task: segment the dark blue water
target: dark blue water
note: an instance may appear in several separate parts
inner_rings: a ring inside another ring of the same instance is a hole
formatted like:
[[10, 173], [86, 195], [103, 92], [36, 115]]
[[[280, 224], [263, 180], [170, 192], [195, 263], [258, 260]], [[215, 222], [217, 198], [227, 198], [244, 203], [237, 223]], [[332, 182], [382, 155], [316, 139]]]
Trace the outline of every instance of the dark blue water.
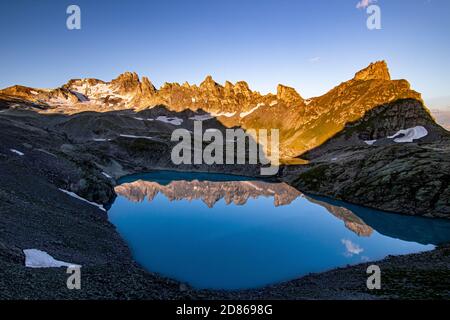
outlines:
[[318, 198], [306, 197], [285, 184], [256, 181], [249, 182], [247, 178], [231, 176], [160, 171], [124, 179], [116, 190], [119, 195], [109, 212], [110, 221], [115, 225], [130, 247], [135, 260], [148, 270], [185, 282], [197, 288], [232, 289], [254, 288], [297, 278], [308, 273], [324, 271], [337, 267], [381, 259], [388, 255], [397, 255], [431, 250], [439, 243], [450, 242], [450, 222], [391, 214]]

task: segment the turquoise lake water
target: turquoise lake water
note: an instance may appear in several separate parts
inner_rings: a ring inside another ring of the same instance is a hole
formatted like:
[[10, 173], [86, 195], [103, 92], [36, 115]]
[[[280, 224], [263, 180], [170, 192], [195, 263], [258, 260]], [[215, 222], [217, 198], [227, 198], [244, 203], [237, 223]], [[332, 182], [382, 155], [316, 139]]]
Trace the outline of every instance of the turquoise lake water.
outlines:
[[320, 272], [343, 266], [382, 259], [388, 255], [397, 255], [431, 250], [438, 244], [450, 241], [450, 221], [438, 220], [392, 214], [316, 197], [312, 198], [283, 183], [256, 181], [247, 178], [227, 175], [186, 173], [158, 171], [150, 173], [123, 178], [116, 190], [119, 195], [109, 211], [109, 217], [129, 246], [136, 261], [149, 271], [185, 282], [196, 288], [231, 289], [255, 288], [294, 279], [312, 272]]

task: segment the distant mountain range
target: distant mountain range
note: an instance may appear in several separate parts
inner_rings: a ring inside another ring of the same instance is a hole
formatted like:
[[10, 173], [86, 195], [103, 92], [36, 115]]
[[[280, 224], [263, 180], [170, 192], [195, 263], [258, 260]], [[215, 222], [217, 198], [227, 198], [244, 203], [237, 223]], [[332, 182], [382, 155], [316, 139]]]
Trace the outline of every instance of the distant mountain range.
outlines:
[[449, 105], [448, 110], [436, 110], [438, 109], [432, 110], [432, 114], [435, 118], [437, 122], [438, 123], [445, 128], [450, 131], [450, 107]]
[[[372, 64], [355, 74], [354, 78], [340, 84], [322, 96], [305, 99], [293, 88], [280, 84], [277, 89], [277, 93], [263, 95], [250, 89], [246, 82], [241, 81], [234, 84], [227, 82], [223, 85], [217, 84], [210, 75], [199, 85], [165, 83], [160, 89], [156, 89], [147, 77], [140, 78], [136, 73], [126, 72], [110, 82], [94, 79], [74, 79], [59, 88], [47, 90], [26, 87], [17, 85], [0, 91], [0, 98], [7, 107], [26, 106], [38, 110], [42, 113], [55, 113], [72, 114], [87, 111], [103, 112], [127, 109], [142, 111], [162, 104], [171, 111], [180, 112], [186, 110], [205, 113], [221, 122], [226, 127], [238, 126], [245, 129], [276, 128], [280, 130], [281, 152], [283, 157], [295, 157], [322, 144], [344, 129], [346, 125], [360, 119], [369, 111], [377, 107], [400, 100], [409, 99], [416, 101], [419, 109], [425, 108], [420, 94], [410, 88], [410, 84], [405, 80], [391, 80], [386, 62], [381, 61]], [[372, 132], [367, 139], [377, 139], [376, 132]], [[400, 128], [393, 126], [391, 134]]]

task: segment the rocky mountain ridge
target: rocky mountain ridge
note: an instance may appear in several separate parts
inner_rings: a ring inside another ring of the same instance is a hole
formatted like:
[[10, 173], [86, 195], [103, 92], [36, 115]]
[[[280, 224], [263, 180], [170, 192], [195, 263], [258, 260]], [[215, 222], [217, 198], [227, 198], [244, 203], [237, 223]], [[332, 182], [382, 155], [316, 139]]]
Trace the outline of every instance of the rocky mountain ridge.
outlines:
[[250, 89], [246, 82], [240, 81], [234, 84], [228, 81], [223, 85], [217, 84], [210, 75], [199, 85], [165, 83], [160, 89], [156, 89], [149, 79], [144, 76], [141, 80], [136, 73], [126, 72], [110, 82], [94, 79], [79, 79], [71, 80], [60, 88], [49, 90], [36, 89], [19, 86], [10, 87], [0, 91], [0, 97], [18, 98], [43, 110], [39, 112], [71, 114], [87, 111], [103, 112], [116, 110], [133, 109], [137, 111], [149, 109], [162, 104], [170, 111], [180, 112], [185, 110], [206, 113], [215, 118], [227, 127], [241, 127], [245, 129], [280, 129], [281, 153], [283, 157], [295, 157], [320, 145], [342, 130], [348, 124], [361, 118], [369, 111], [380, 105], [403, 99], [413, 99], [419, 101], [425, 110], [420, 94], [412, 90], [407, 80], [391, 80], [386, 62], [379, 61], [356, 73], [354, 78], [337, 86], [324, 95], [306, 100], [293, 88], [280, 84], [277, 89], [277, 93], [264, 95]]

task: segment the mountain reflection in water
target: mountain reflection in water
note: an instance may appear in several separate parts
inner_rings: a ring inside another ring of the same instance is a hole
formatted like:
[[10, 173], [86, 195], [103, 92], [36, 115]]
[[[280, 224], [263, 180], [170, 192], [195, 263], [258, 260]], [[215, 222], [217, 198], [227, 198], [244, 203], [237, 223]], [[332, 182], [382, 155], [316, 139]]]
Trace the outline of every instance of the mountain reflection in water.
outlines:
[[146, 269], [188, 283], [196, 288], [233, 289], [254, 288], [293, 279], [312, 272], [319, 272], [346, 265], [381, 259], [388, 256], [433, 250], [434, 246], [450, 241], [450, 221], [392, 214], [319, 197], [306, 195], [284, 183], [228, 175], [163, 171], [154, 172], [122, 178], [115, 190], [118, 196], [108, 213], [110, 220], [128, 244], [136, 261]]
[[154, 181], [137, 180], [117, 186], [115, 190], [117, 194], [124, 197], [133, 202], [152, 201], [159, 193], [163, 195], [170, 201], [189, 200], [187, 201], [201, 200], [210, 208], [214, 207], [216, 203], [223, 199], [227, 205], [233, 204], [242, 206], [246, 204], [249, 199], [256, 199], [260, 197], [273, 197], [275, 207], [288, 205], [298, 198], [303, 197], [309, 201], [325, 208], [330, 214], [343, 221], [346, 227], [358, 235], [368, 237], [373, 233], [373, 229], [382, 234], [408, 241], [414, 241], [419, 243], [436, 245], [450, 241], [450, 226], [441, 220], [413, 217], [377, 211], [362, 207], [320, 197], [305, 195], [293, 187], [281, 182], [276, 183], [261, 181], [221, 181], [177, 180], [164, 184]]
[[260, 181], [226, 181], [222, 182], [214, 181], [200, 181], [196, 180], [192, 181], [173, 181], [166, 185], [162, 185], [157, 182], [139, 180], [137, 181], [120, 185], [115, 188], [117, 194], [124, 197], [133, 202], [141, 202], [146, 199], [151, 203], [157, 194], [161, 193], [170, 201], [189, 200], [202, 200], [209, 208], [213, 208], [219, 200], [224, 199], [226, 204], [245, 205], [250, 198], [255, 199], [262, 197], [274, 197], [274, 207], [287, 205], [291, 204], [294, 200], [300, 197], [304, 197], [310, 201], [325, 207], [332, 215], [344, 221], [346, 227], [361, 236], [370, 236], [372, 233], [372, 229], [364, 223], [361, 219], [348, 209], [341, 207], [330, 205], [321, 201], [314, 200], [304, 195], [296, 189], [284, 183], [272, 183]]

